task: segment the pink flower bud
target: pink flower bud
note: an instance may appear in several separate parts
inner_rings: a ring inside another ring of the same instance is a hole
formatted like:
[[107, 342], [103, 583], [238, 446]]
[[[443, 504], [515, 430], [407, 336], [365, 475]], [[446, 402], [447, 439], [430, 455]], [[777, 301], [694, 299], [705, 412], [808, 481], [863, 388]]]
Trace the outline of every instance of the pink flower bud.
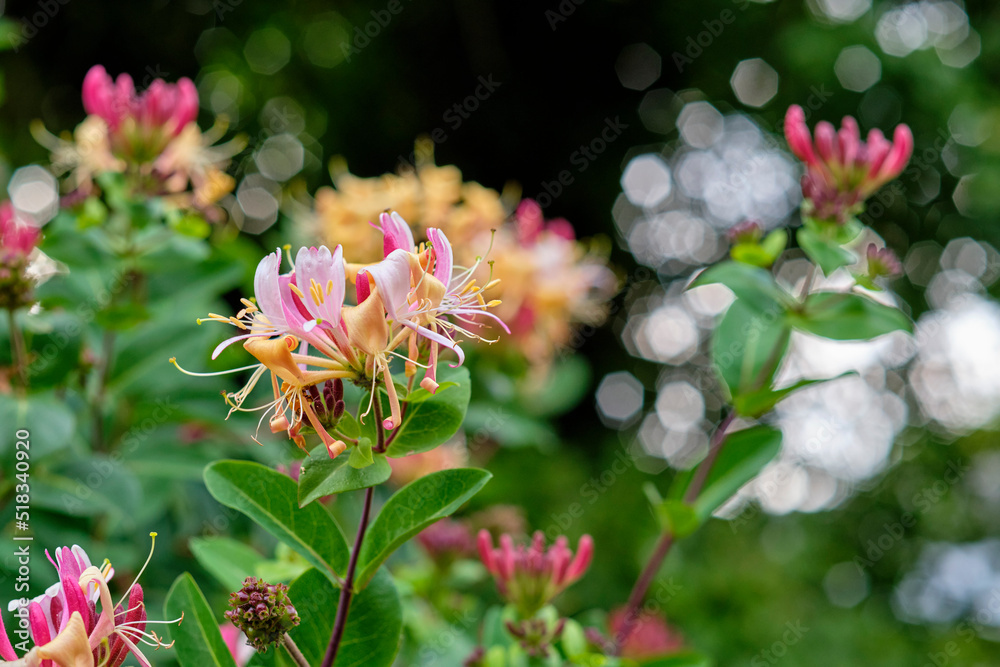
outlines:
[[787, 142], [794, 155], [807, 164], [812, 164], [816, 159], [812, 144], [812, 140], [806, 123], [803, 109], [797, 105], [791, 105], [788, 110], [785, 117], [784, 130]]
[[831, 123], [822, 120], [815, 128], [816, 145], [816, 149], [822, 159], [828, 163], [838, 162], [836, 135], [836, 131]]

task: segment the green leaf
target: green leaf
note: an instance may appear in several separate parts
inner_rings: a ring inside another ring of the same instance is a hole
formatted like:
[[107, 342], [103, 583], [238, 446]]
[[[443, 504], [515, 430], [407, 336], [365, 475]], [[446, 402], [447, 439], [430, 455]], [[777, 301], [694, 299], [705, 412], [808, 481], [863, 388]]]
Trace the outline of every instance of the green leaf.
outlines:
[[454, 513], [486, 484], [492, 476], [488, 471], [470, 468], [439, 471], [416, 480], [401, 489], [388, 500], [370, 527], [363, 543], [359, 558], [360, 572], [357, 577], [357, 586], [362, 589], [380, 565], [404, 542], [438, 520]]
[[208, 537], [192, 537], [189, 544], [191, 551], [200, 564], [220, 583], [225, 590], [231, 592], [239, 590], [247, 577], [256, 575], [257, 566], [266, 559], [257, 551], [246, 544], [225, 536], [212, 536]]
[[348, 464], [348, 457], [342, 456], [333, 459], [329, 458], [325, 445], [315, 449], [309, 459], [305, 460], [299, 477], [298, 496], [299, 506], [302, 507], [322, 497], [366, 488], [380, 484], [388, 480], [391, 474], [391, 468], [384, 454], [374, 454], [372, 465], [359, 469]]
[[774, 309], [776, 304], [787, 304], [789, 300], [788, 295], [778, 286], [769, 270], [733, 261], [726, 261], [711, 267], [701, 273], [691, 284], [691, 288], [711, 284], [722, 284], [729, 288], [736, 296], [759, 311], [768, 311]]
[[179, 618], [183, 612], [184, 618], [183, 623], [170, 625], [170, 636], [176, 642], [175, 649], [176, 658], [182, 667], [236, 667], [236, 664], [219, 630], [219, 624], [200, 589], [189, 573], [178, 576], [167, 594], [164, 606], [164, 618]]
[[348, 438], [356, 439], [361, 435], [360, 427], [354, 416], [347, 411], [345, 411], [337, 423], [336, 428], [337, 431]]
[[778, 257], [784, 250], [787, 244], [788, 234], [785, 229], [776, 229], [769, 234], [759, 243], [754, 242], [748, 243], [738, 243], [732, 246], [730, 253], [735, 261], [765, 268], [772, 266]]
[[424, 397], [416, 391], [417, 402], [413, 403], [407, 401], [406, 413], [399, 429], [387, 451], [389, 457], [398, 457], [431, 449], [443, 443], [456, 433], [462, 424], [467, 410], [471, 394], [471, 383], [468, 368], [462, 367], [457, 369], [443, 368], [438, 372], [442, 384], [457, 383], [439, 391], [430, 397]]
[[913, 333], [913, 324], [909, 317], [898, 309], [880, 304], [869, 298], [856, 294], [833, 292], [818, 292], [807, 297], [802, 313], [790, 313], [789, 320], [793, 327], [819, 336], [835, 340], [868, 340], [884, 334], [899, 330]]
[[663, 531], [671, 533], [676, 538], [681, 539], [695, 532], [702, 522], [694, 507], [680, 500], [672, 499], [666, 499], [654, 508]]
[[777, 302], [771, 302], [770, 310], [762, 311], [752, 307], [745, 301], [737, 299], [730, 306], [713, 333], [711, 349], [714, 366], [733, 399], [741, 394], [770, 387], [771, 381], [787, 349], [791, 331], [786, 319], [786, 310]]
[[792, 385], [778, 390], [764, 389], [746, 392], [734, 397], [734, 407], [739, 415], [756, 418], [768, 412], [779, 402], [792, 393], [802, 388], [815, 384], [837, 379], [854, 373], [845, 373], [834, 378], [803, 380]]
[[[780, 451], [781, 441], [781, 431], [761, 425], [733, 433], [727, 437], [698, 497], [694, 503], [695, 514], [702, 521], [708, 520], [713, 512], [730, 498], [744, 485], [755, 477]], [[669, 495], [674, 499], [682, 497], [698, 467], [677, 477]]]
[[366, 437], [362, 437], [356, 446], [352, 447], [348, 460], [349, 466], [358, 470], [371, 466], [374, 462], [372, 451], [372, 442], [370, 438]]
[[289, 477], [255, 462], [223, 460], [209, 465], [204, 472], [205, 483], [210, 493], [221, 503], [242, 512], [297, 552], [339, 586], [338, 575], [345, 572], [349, 556], [349, 549], [340, 528], [329, 514], [319, 505], [309, 505], [299, 509], [297, 484]]
[[810, 259], [822, 269], [824, 274], [828, 276], [837, 269], [854, 263], [858, 260], [853, 253], [843, 247], [835, 240], [823, 237], [808, 227], [801, 227], [796, 234], [799, 245]]
[[[345, 631], [334, 667], [389, 667], [395, 658], [402, 630], [402, 608], [391, 575], [381, 570], [372, 580], [369, 586], [352, 599]], [[301, 623], [289, 633], [310, 665], [320, 665], [323, 661], [334, 623], [339, 593], [316, 569], [309, 569], [291, 584], [287, 594], [301, 617]], [[284, 649], [275, 649], [263, 654], [258, 653], [250, 660], [249, 667], [295, 667]]]

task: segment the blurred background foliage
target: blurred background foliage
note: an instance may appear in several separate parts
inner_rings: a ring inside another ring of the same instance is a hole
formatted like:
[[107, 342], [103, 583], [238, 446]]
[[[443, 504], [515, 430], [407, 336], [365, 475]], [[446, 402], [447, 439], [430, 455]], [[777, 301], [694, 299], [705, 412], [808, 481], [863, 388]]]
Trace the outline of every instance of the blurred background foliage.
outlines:
[[[692, 270], [726, 254], [719, 234], [743, 216], [761, 217], [769, 227], [786, 222], [797, 201], [796, 177], [780, 136], [780, 122], [789, 103], [811, 108], [810, 123], [855, 114], [864, 130], [909, 123], [916, 138], [915, 171], [903, 174], [902, 191], [866, 219], [903, 258], [908, 273], [894, 285], [919, 323], [916, 344], [898, 338], [866, 352], [802, 346], [796, 374], [862, 371], [858, 381], [778, 411], [790, 457], [818, 403], [841, 408], [832, 426], [842, 459], [790, 458], [729, 515], [679, 546], [652, 597], [687, 642], [727, 665], [995, 665], [1000, 659], [1000, 462], [993, 430], [1000, 403], [1000, 312], [992, 302], [999, 259], [995, 218], [1000, 190], [1000, 110], [995, 83], [1000, 75], [1000, 9], [991, 2], [831, 0], [656, 3], [602, 1], [397, 3], [299, 1], [279, 4], [232, 0], [5, 3], [0, 140], [4, 169], [48, 160], [27, 129], [38, 118], [53, 132], [72, 129], [83, 116], [79, 85], [91, 64], [131, 74], [137, 83], [190, 76], [198, 86], [205, 118], [221, 114], [250, 141], [230, 172], [270, 194], [273, 206], [238, 191], [226, 204], [247, 232], [203, 255], [180, 246], [165, 250], [148, 290], [164, 316], [121, 329], [100, 442], [74, 433], [65, 395], [55, 389], [34, 438], [55, 450], [51, 464], [36, 458], [33, 525], [38, 544], [79, 543], [116, 561], [123, 578], [143, 560], [149, 529], [165, 537], [143, 582], [154, 609], [177, 573], [191, 569], [219, 604], [226, 594], [191, 557], [189, 537], [219, 533], [248, 537], [266, 554], [274, 545], [211, 500], [200, 481], [203, 464], [225, 455], [287, 463], [289, 446], [276, 438], [254, 445], [249, 421], [223, 425], [219, 382], [190, 381], [165, 364], [169, 356], [202, 359], [220, 337], [191, 323], [247, 287], [260, 252], [304, 233], [291, 220], [309, 193], [331, 183], [327, 164], [338, 155], [361, 177], [391, 172], [412, 155], [415, 138], [442, 129], [434, 149], [437, 164], [457, 164], [465, 178], [499, 190], [516, 181], [525, 196], [549, 195], [545, 215], [570, 219], [580, 236], [608, 237], [624, 284], [605, 327], [585, 333], [575, 350], [590, 367], [551, 385], [556, 425], [506, 448], [489, 439], [471, 455], [496, 475], [470, 510], [498, 503], [523, 506], [529, 526], [596, 538], [595, 566], [561, 601], [566, 613], [621, 605], [657, 533], [640, 488], [648, 478], [666, 487], [665, 459], [680, 466], [697, 454], [721, 406], [705, 357], [707, 323], [719, 305], [682, 301], [678, 290]], [[502, 434], [519, 425], [484, 381], [472, 398], [500, 415]], [[746, 160], [745, 177], [713, 191], [706, 179]], [[622, 129], [593, 159], [580, 155], [610, 122]], [[100, 482], [75, 510], [64, 501], [93, 475]], [[1, 522], [11, 534], [10, 478], [3, 480]], [[841, 367], [810, 368], [810, 355], [846, 359]], [[11, 563], [4, 554], [3, 597], [12, 597]], [[714, 171], [683, 160], [712, 153]], [[789, 623], [805, 629], [793, 643], [782, 640]], [[179, 275], [204, 287], [176, 293]], [[755, 187], [768, 195], [766, 206], [751, 196]], [[793, 250], [785, 278], [796, 278]], [[85, 339], [80, 355], [102, 343]], [[66, 293], [69, 304], [93, 297]], [[336, 512], [357, 511], [340, 500]], [[120, 455], [125, 465], [102, 465]]]

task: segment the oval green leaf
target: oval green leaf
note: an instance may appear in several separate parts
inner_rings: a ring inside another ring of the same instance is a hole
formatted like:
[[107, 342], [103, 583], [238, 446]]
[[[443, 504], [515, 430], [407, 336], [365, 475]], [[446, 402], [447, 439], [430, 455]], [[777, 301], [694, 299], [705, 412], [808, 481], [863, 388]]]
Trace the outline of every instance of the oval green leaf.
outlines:
[[255, 576], [257, 566], [266, 559], [251, 546], [225, 536], [192, 537], [188, 545], [201, 566], [214, 576], [224, 589], [231, 592], [239, 590], [248, 576]]
[[180, 617], [183, 612], [184, 618], [182, 623], [169, 625], [171, 638], [176, 642], [174, 648], [177, 660], [182, 667], [236, 667], [236, 664], [219, 630], [219, 624], [200, 589], [190, 574], [184, 573], [177, 578], [169, 590], [164, 605], [164, 617], [170, 619]]
[[343, 455], [330, 459], [324, 446], [314, 449], [312, 456], [304, 462], [299, 478], [298, 495], [299, 506], [303, 507], [319, 498], [340, 493], [368, 488], [385, 482], [391, 476], [391, 468], [385, 456], [378, 454], [373, 455], [374, 464], [359, 469], [347, 464], [349, 456]]
[[912, 319], [898, 309], [881, 304], [867, 297], [856, 294], [836, 292], [818, 292], [809, 296], [801, 313], [790, 314], [789, 319], [792, 326], [803, 331], [834, 340], [868, 340], [884, 334], [899, 330], [912, 333], [913, 329]]
[[220, 503], [242, 512], [301, 555], [334, 582], [339, 584], [338, 575], [346, 571], [349, 554], [347, 543], [339, 527], [330, 515], [319, 505], [310, 505], [303, 508], [298, 508], [298, 486], [290, 477], [255, 462], [224, 460], [210, 465], [205, 469], [204, 478], [209, 491]]
[[394, 436], [386, 453], [391, 457], [398, 457], [429, 450], [443, 443], [456, 433], [461, 426], [468, 408], [471, 395], [471, 382], [468, 369], [463, 367], [458, 369], [440, 368], [439, 381], [442, 386], [435, 394], [429, 395], [424, 389], [417, 389], [412, 393], [413, 399], [406, 401], [406, 413], [398, 432]]
[[359, 572], [355, 583], [359, 589], [364, 587], [382, 563], [404, 542], [438, 520], [452, 514], [479, 491], [493, 477], [487, 470], [464, 468], [440, 471], [418, 479], [401, 489], [388, 500], [370, 527], [364, 540], [359, 557]]

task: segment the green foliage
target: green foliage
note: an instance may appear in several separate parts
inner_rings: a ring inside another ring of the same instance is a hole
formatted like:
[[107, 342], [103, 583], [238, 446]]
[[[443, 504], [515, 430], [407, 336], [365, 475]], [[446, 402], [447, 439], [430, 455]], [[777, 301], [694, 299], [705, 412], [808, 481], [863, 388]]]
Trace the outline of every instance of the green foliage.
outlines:
[[398, 457], [429, 450], [439, 445], [456, 433], [460, 427], [467, 411], [471, 394], [471, 380], [466, 366], [454, 369], [440, 369], [439, 376], [442, 386], [433, 396], [421, 388], [413, 392], [414, 400], [406, 399], [406, 414], [387, 451], [389, 457]]
[[296, 483], [285, 475], [257, 463], [241, 461], [218, 461], [205, 469], [205, 482], [209, 491], [220, 503], [244, 513], [265, 529], [297, 552], [334, 582], [339, 584], [339, 577], [345, 573], [349, 554], [347, 542], [333, 518], [319, 505], [313, 504], [298, 509], [298, 492]]
[[[402, 608], [392, 577], [381, 570], [372, 580], [366, 589], [354, 597], [335, 667], [390, 667], [397, 652], [402, 625]], [[311, 568], [293, 582], [287, 593], [302, 620], [289, 634], [310, 665], [320, 665], [326, 652], [334, 624], [339, 592], [320, 571]], [[294, 663], [281, 649], [253, 656], [250, 667], [294, 667]]]
[[789, 319], [795, 328], [820, 336], [836, 340], [866, 340], [898, 330], [913, 333], [913, 321], [898, 309], [881, 304], [861, 295], [836, 292], [818, 292], [809, 296], [801, 313], [793, 313]]
[[[744, 485], [755, 477], [779, 452], [781, 444], [781, 432], [774, 428], [760, 425], [729, 434], [705, 479], [705, 483], [693, 504], [694, 511], [700, 521], [706, 520]], [[697, 472], [698, 466], [690, 471], [678, 475], [668, 494], [674, 500], [682, 498]]]
[[252, 547], [240, 541], [225, 536], [193, 537], [189, 543], [191, 551], [200, 564], [219, 581], [223, 588], [230, 592], [239, 590], [247, 577], [257, 575], [258, 567], [264, 560], [263, 556]]
[[298, 488], [299, 506], [303, 507], [319, 498], [378, 485], [388, 480], [391, 474], [391, 468], [384, 454], [371, 455], [369, 439], [369, 456], [372, 456], [372, 464], [359, 468], [348, 464], [348, 457], [343, 455], [331, 459], [323, 446], [314, 449], [310, 457], [304, 461], [300, 474]]
[[388, 500], [370, 527], [361, 548], [356, 586], [360, 589], [365, 587], [379, 566], [404, 542], [438, 520], [454, 513], [483, 487], [493, 475], [482, 469], [444, 469], [416, 480], [401, 489]]
[[164, 617], [169, 618], [179, 618], [183, 613], [185, 621], [170, 626], [170, 636], [175, 642], [175, 652], [182, 667], [236, 667], [236, 664], [219, 630], [219, 623], [194, 579], [186, 573], [178, 577], [168, 592], [164, 606]]

